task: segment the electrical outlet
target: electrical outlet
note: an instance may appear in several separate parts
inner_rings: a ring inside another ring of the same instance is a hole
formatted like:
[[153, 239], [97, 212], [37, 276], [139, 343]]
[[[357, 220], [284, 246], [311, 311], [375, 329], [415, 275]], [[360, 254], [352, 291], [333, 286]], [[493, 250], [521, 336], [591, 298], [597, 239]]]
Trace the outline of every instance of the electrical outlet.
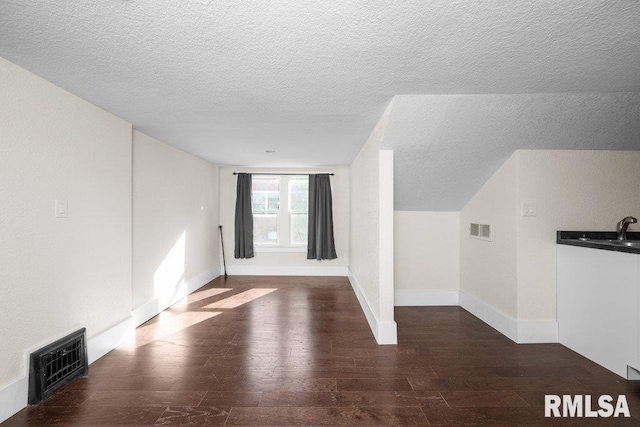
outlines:
[[56, 199], [55, 202], [55, 218], [67, 218], [68, 216], [68, 203], [66, 200], [62, 200]]
[[536, 203], [528, 202], [524, 202], [526, 203], [522, 203], [522, 216], [525, 217], [536, 217], [537, 215], [537, 208]]

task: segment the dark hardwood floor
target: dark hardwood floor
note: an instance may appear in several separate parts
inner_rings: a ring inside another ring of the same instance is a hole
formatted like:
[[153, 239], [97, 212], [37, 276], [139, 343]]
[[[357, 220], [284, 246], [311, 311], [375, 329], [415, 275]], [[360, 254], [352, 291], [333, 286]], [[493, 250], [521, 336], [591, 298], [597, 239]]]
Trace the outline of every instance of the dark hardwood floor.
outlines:
[[[116, 349], [90, 366], [89, 375], [66, 386], [41, 405], [27, 408], [1, 425], [5, 426], [112, 425], [453, 425], [461, 424], [516, 425], [640, 425], [640, 386], [626, 381], [560, 345], [517, 345], [462, 309], [455, 307], [396, 307], [399, 346], [378, 346], [346, 278], [229, 277], [219, 278], [137, 329], [135, 342]], [[626, 395], [633, 418], [589, 419], [544, 417], [544, 394]]]

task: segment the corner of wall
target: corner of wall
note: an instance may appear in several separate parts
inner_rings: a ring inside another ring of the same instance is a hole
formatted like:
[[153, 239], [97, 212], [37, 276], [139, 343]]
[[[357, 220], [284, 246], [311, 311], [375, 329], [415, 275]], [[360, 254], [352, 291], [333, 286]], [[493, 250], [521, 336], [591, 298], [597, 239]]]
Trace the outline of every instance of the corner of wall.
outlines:
[[369, 325], [374, 337], [379, 345], [397, 344], [397, 323], [393, 320], [388, 320], [384, 321], [379, 319], [375, 314], [371, 305], [359, 282], [351, 270], [350, 268], [348, 271], [348, 278]]
[[546, 343], [558, 343], [558, 326], [557, 322], [551, 322], [519, 321], [484, 301], [463, 291], [460, 291], [460, 306], [484, 322], [516, 343], [521, 344]]
[[[517, 220], [516, 216], [517, 194], [516, 175], [517, 155], [513, 154], [507, 160], [481, 188], [463, 208], [460, 215], [460, 291], [486, 302], [510, 316], [517, 316]], [[489, 241], [474, 239], [469, 237], [469, 226], [471, 222], [491, 225], [491, 237]]]
[[379, 236], [379, 307], [380, 319], [384, 322], [393, 322], [394, 316], [394, 190], [393, 169], [394, 165], [393, 156], [393, 150], [380, 150], [379, 155]]
[[350, 209], [349, 278], [374, 335], [379, 344], [397, 343], [397, 329], [394, 319], [394, 273], [393, 192], [393, 151], [380, 149], [392, 103], [390, 103], [365, 144], [350, 167]]

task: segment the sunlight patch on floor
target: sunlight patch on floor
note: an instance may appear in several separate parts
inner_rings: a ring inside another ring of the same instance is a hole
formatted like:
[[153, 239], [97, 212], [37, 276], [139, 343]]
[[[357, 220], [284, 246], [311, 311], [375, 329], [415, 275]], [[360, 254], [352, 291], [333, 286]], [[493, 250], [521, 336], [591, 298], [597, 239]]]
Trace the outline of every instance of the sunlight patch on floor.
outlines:
[[134, 348], [143, 346], [152, 342], [172, 335], [185, 329], [210, 319], [222, 313], [220, 312], [186, 312], [174, 315], [169, 315], [165, 312], [159, 316], [158, 321], [140, 327], [136, 330], [136, 334], [131, 344]]
[[206, 309], [233, 309], [273, 292], [277, 290], [277, 288], [256, 288], [234, 295], [219, 301], [215, 302], [204, 307]]
[[182, 306], [190, 304], [207, 299], [214, 296], [233, 290], [232, 288], [213, 288], [193, 293], [187, 296], [175, 304], [177, 306]]

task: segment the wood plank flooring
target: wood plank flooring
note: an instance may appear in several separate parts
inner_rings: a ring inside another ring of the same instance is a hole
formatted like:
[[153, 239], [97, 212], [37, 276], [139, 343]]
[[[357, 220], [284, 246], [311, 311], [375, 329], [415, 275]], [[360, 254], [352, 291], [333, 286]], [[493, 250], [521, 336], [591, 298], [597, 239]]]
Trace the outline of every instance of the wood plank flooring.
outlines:
[[[398, 346], [378, 346], [346, 278], [239, 277], [219, 278], [137, 329], [135, 341], [118, 348], [90, 366], [89, 375], [63, 387], [44, 403], [23, 410], [1, 425], [10, 426], [111, 425], [262, 425], [337, 425], [341, 426], [408, 425], [640, 425], [640, 386], [626, 381], [560, 345], [517, 345], [459, 307], [396, 307], [399, 342]], [[544, 418], [544, 394], [626, 395], [633, 417], [612, 419]]]

